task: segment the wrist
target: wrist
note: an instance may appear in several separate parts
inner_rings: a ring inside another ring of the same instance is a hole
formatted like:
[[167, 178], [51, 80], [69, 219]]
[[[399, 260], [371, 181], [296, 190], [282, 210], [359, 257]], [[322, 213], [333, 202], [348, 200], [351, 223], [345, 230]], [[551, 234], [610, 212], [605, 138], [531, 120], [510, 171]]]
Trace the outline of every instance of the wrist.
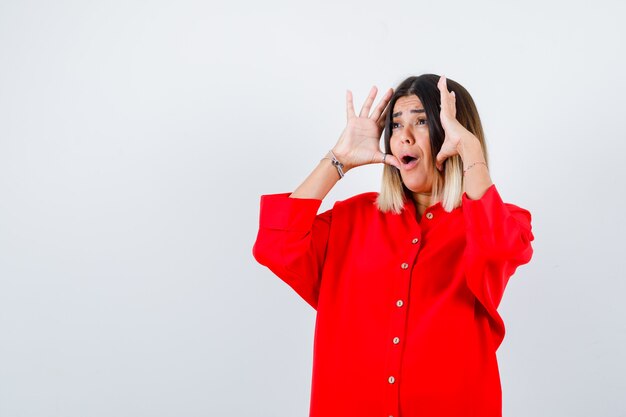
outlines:
[[337, 172], [339, 179], [342, 179], [345, 175], [346, 169], [345, 171], [344, 164], [337, 157], [333, 150], [331, 148], [326, 154], [320, 161], [329, 160], [330, 162]]
[[479, 140], [472, 133], [467, 135], [463, 135], [457, 146], [457, 151], [461, 158], [464, 163], [471, 163], [485, 160], [483, 151], [482, 146]]
[[354, 166], [349, 163], [348, 162], [349, 157], [348, 159], [347, 153], [335, 147], [330, 150], [326, 155], [326, 156], [331, 157], [330, 152], [332, 152], [335, 156], [338, 161], [343, 165], [342, 169], [345, 175], [350, 169], [354, 168]]

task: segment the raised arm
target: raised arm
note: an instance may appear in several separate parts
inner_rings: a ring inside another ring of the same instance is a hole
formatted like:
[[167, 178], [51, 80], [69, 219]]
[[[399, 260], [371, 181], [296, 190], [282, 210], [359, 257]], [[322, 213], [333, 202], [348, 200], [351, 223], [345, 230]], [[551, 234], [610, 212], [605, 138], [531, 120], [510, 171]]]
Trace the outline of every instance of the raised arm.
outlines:
[[[374, 163], [382, 163], [384, 155], [381, 151], [379, 142], [384, 125], [385, 112], [394, 90], [389, 89], [380, 101], [378, 105], [370, 115], [370, 111], [377, 93], [377, 88], [373, 86], [358, 116], [357, 116], [354, 109], [352, 94], [348, 89], [346, 93], [347, 124], [338, 141], [331, 151], [342, 165], [344, 173], [357, 166]], [[340, 178], [338, 171], [331, 161], [329, 152], [319, 163], [316, 167], [300, 186], [289, 196], [293, 198], [308, 198], [322, 200], [337, 182]], [[397, 159], [391, 155], [386, 155], [385, 163], [399, 167]]]
[[464, 167], [464, 192], [462, 198], [462, 208], [465, 220], [466, 236], [466, 246], [464, 256], [465, 271], [468, 288], [472, 291], [490, 318], [493, 335], [493, 345], [496, 350], [503, 340], [505, 332], [504, 323], [497, 310], [503, 296], [507, 283], [518, 267], [529, 262], [533, 254], [532, 242], [534, 238], [532, 231], [530, 211], [512, 204], [504, 203], [492, 181], [485, 162], [483, 149], [479, 140], [456, 120], [455, 93], [448, 91], [445, 77], [442, 76], [438, 84], [440, 90], [442, 107], [440, 115], [446, 138], [437, 157], [437, 167], [441, 170], [444, 161], [449, 157], [457, 154], [461, 157]]
[[456, 106], [455, 93], [448, 91], [446, 79], [443, 75], [439, 81], [438, 86], [440, 90], [441, 106], [440, 116], [445, 135], [444, 142], [436, 159], [437, 168], [441, 170], [446, 159], [457, 154], [462, 158], [464, 169], [464, 189], [468, 197], [473, 200], [479, 200], [493, 183], [486, 165], [482, 146], [478, 138], [462, 125], [456, 118]]
[[[292, 193], [265, 195], [261, 197], [259, 230], [253, 249], [253, 255], [259, 263], [266, 266], [293, 289], [314, 308], [316, 308], [328, 241], [332, 222], [332, 209], [320, 214], [316, 214], [324, 198], [340, 178], [338, 171], [329, 159], [322, 159], [301, 185]], [[346, 93], [347, 113], [347, 124], [332, 152], [344, 166], [344, 173], [360, 165], [383, 162], [383, 154], [380, 150], [379, 142], [384, 124], [384, 113], [392, 94], [391, 89], [387, 92], [370, 116], [370, 109], [376, 95], [376, 88], [373, 87], [359, 115], [355, 114], [350, 90]], [[398, 162], [395, 157], [388, 155], [384, 162], [398, 166]]]

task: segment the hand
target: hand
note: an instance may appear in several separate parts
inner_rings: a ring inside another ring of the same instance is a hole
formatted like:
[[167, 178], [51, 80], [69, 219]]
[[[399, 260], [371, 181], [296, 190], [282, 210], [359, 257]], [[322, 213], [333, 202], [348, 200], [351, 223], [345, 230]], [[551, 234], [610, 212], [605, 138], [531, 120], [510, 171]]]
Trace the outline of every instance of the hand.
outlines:
[[448, 92], [447, 85], [445, 76], [441, 76], [438, 85], [441, 97], [441, 108], [440, 115], [441, 123], [445, 133], [445, 137], [441, 149], [436, 158], [436, 165], [440, 172], [443, 168], [443, 162], [449, 157], [459, 154], [458, 148], [461, 142], [461, 138], [473, 134], [460, 124], [456, 118], [455, 92]]
[[[376, 96], [377, 88], [373, 86], [358, 116], [355, 112], [353, 102], [352, 93], [348, 90], [346, 94], [347, 124], [333, 150], [338, 160], [344, 164], [344, 171], [362, 165], [376, 163], [382, 163], [384, 154], [380, 149], [380, 139], [388, 109], [387, 106], [394, 91], [390, 88], [381, 99], [378, 105], [370, 116], [370, 110]], [[392, 155], [388, 154], [384, 162], [399, 168], [401, 163]]]

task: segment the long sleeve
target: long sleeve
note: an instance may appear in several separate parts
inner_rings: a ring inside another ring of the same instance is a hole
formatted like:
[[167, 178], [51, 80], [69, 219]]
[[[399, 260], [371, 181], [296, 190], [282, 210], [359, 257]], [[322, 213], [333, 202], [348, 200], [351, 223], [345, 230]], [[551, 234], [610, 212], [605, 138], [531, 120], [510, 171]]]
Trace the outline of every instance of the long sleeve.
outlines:
[[493, 183], [479, 200], [472, 200], [464, 193], [462, 199], [462, 210], [464, 214], [466, 229], [466, 247], [464, 256], [467, 284], [490, 316], [494, 338], [494, 347], [498, 348], [504, 337], [505, 330], [503, 321], [497, 310], [509, 279], [518, 267], [529, 262], [533, 253], [531, 242], [534, 238], [531, 225], [531, 215], [529, 211], [514, 205], [503, 202]]
[[253, 255], [258, 262], [267, 267], [285, 282], [316, 310], [322, 273], [330, 227], [332, 209], [317, 215], [317, 213], [322, 201], [317, 199], [309, 199], [289, 198], [290, 193], [261, 195], [259, 229], [253, 248]]

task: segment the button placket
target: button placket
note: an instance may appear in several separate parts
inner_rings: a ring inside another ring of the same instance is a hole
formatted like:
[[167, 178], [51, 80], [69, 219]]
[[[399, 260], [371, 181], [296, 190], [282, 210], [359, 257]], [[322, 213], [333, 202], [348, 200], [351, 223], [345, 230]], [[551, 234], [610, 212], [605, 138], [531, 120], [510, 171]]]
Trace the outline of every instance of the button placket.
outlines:
[[395, 283], [396, 285], [397, 297], [393, 302], [395, 306], [389, 306], [394, 309], [393, 320], [389, 328], [388, 341], [390, 349], [387, 364], [388, 405], [389, 415], [395, 415], [398, 411], [399, 404], [398, 402], [399, 376], [401, 372], [402, 355], [401, 342], [405, 336], [406, 331], [406, 321], [408, 317], [408, 304], [409, 291], [412, 272], [420, 250], [422, 237], [420, 228], [418, 226], [411, 234], [404, 238], [403, 250], [405, 258], [400, 260], [398, 275], [399, 279]]

